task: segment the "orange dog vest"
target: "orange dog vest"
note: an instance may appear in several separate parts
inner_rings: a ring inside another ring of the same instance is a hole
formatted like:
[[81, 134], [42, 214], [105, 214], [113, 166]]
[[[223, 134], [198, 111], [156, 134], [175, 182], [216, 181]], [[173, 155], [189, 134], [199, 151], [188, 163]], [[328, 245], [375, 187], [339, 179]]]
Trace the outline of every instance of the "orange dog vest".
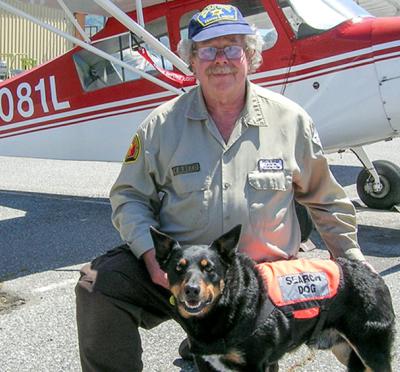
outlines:
[[336, 296], [341, 282], [341, 272], [340, 268], [334, 261], [328, 260], [318, 260], [296, 259], [298, 260], [281, 261], [257, 264], [256, 267], [264, 282], [267, 289], [268, 295], [273, 304], [286, 312], [291, 312], [296, 319], [308, 319], [313, 318], [319, 315], [321, 308], [326, 301]]

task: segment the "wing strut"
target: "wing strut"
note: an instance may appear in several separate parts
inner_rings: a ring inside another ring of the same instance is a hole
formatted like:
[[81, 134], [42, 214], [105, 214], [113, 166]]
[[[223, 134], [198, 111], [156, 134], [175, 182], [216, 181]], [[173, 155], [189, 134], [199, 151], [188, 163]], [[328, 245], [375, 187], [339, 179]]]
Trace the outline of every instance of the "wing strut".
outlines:
[[69, 9], [65, 4], [63, 0], [57, 0], [57, 1], [60, 6], [64, 11], [69, 19], [73, 24], [77, 30], [84, 40], [88, 43], [90, 43], [90, 40], [88, 36], [84, 30], [82, 28], [75, 18], [72, 13]]
[[94, 0], [97, 4], [109, 13], [119, 21], [126, 27], [131, 31], [142, 38], [145, 42], [156, 50], [170, 61], [181, 71], [187, 75], [192, 75], [192, 72], [188, 68], [186, 64], [171, 51], [165, 46], [161, 43], [152, 35], [134, 21], [125, 13], [113, 3], [109, 0]]
[[136, 0], [136, 12], [138, 23], [141, 27], [145, 28], [144, 18], [143, 14], [142, 1], [140, 0]]

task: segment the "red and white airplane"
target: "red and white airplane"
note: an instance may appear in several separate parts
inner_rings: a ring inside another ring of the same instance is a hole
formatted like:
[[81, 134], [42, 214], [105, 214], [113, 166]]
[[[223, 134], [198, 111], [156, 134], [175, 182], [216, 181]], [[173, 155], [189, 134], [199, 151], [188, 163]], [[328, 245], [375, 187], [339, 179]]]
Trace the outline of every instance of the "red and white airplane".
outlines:
[[38, 23], [74, 42], [77, 46], [65, 54], [47, 63], [0, 83], [0, 155], [82, 160], [121, 161], [139, 124], [156, 106], [189, 89], [196, 83], [186, 65], [173, 53], [180, 39], [187, 36], [187, 26], [192, 15], [211, 2], [230, 3], [239, 7], [250, 23], [256, 25], [264, 39], [263, 63], [259, 70], [250, 77], [253, 82], [287, 96], [302, 105], [313, 117], [326, 153], [352, 149], [364, 166], [357, 180], [358, 195], [367, 205], [376, 208], [389, 208], [400, 203], [400, 167], [385, 160], [372, 163], [363, 148], [365, 144], [392, 139], [400, 134], [400, 17], [376, 18], [350, 0], [243, 0], [225, 1], [193, 0], [99, 0], [25, 0], [31, 3], [62, 6], [71, 18], [74, 12], [109, 15], [105, 28], [89, 40], [77, 24], [83, 36], [83, 41], [61, 32], [0, 0], [0, 7]]

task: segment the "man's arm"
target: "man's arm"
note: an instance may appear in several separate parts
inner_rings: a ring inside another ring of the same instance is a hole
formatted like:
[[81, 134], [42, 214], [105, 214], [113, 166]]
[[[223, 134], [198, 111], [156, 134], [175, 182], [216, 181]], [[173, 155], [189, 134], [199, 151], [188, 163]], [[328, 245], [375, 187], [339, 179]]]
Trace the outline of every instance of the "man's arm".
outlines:
[[305, 138], [302, 158], [300, 162], [300, 169], [298, 173], [294, 175], [295, 198], [300, 203], [307, 207], [318, 230], [331, 253], [335, 258], [340, 256], [359, 260], [366, 261], [359, 247], [357, 237], [356, 210], [346, 195], [343, 189], [334, 178], [329, 169], [327, 161], [323, 154], [319, 138], [311, 121], [305, 124]]
[[146, 149], [145, 137], [144, 132], [139, 129], [138, 133], [136, 134], [128, 151], [123, 165], [120, 174], [110, 192], [110, 199], [112, 207], [112, 221], [117, 230], [119, 231], [122, 239], [128, 243], [133, 253], [139, 258], [143, 259], [153, 282], [168, 289], [168, 281], [165, 274], [160, 268], [155, 258], [155, 252], [149, 230], [150, 226], [158, 227], [158, 223], [157, 214], [160, 207], [160, 203], [156, 187], [153, 176], [155, 171], [154, 160], [151, 154]]
[[149, 231], [150, 226], [158, 227], [158, 213], [160, 205], [157, 189], [154, 179], [156, 168], [154, 158], [151, 153], [146, 148], [146, 132], [140, 128], [135, 136], [129, 149], [119, 175], [115, 183], [110, 192], [110, 199], [112, 207], [112, 221], [114, 225], [120, 233], [122, 239], [128, 243], [133, 253], [139, 258], [143, 258], [153, 282], [162, 286], [168, 288], [168, 284], [165, 274], [160, 268], [156, 260], [152, 240]]

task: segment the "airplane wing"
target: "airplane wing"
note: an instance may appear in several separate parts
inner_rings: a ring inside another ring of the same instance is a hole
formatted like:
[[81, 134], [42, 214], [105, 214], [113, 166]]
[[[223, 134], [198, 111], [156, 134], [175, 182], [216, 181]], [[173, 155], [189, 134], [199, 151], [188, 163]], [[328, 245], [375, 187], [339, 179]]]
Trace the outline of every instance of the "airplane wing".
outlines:
[[367, 10], [372, 14], [376, 16], [381, 17], [400, 15], [400, 0], [356, 0], [357, 3], [362, 7]]
[[[92, 0], [63, 0], [63, 1], [70, 11], [74, 13], [78, 12], [79, 13], [98, 15], [109, 16], [109, 13], [99, 6]], [[124, 12], [128, 12], [136, 10], [136, 0], [113, 0], [112, 2], [119, 8]], [[19, 0], [22, 2], [54, 8], [60, 8], [59, 1], [57, 0]], [[143, 8], [160, 3], [165, 2], [165, 0], [140, 0]]]

